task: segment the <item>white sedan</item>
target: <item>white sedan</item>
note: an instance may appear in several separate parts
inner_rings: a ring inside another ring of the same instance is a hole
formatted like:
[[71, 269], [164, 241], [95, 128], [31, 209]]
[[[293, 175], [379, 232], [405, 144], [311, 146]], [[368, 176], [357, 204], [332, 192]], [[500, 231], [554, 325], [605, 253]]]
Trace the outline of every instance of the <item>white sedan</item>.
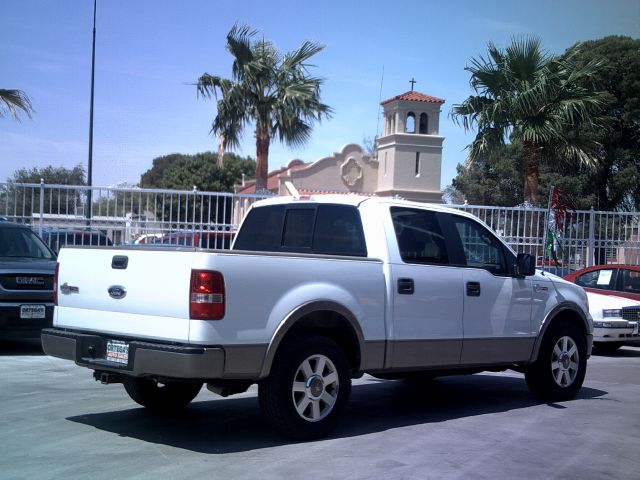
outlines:
[[622, 297], [586, 292], [589, 303], [589, 309], [594, 325], [594, 346], [597, 351], [604, 352], [613, 352], [623, 345], [640, 345], [640, 335], [639, 331], [640, 317], [640, 302]]

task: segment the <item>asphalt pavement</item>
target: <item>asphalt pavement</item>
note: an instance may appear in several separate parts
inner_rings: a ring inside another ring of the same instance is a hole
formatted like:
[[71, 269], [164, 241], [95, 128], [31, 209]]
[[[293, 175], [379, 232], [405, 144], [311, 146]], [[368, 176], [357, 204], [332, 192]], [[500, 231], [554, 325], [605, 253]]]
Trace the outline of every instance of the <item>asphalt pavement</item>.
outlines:
[[355, 381], [349, 409], [339, 429], [330, 438], [309, 442], [291, 442], [274, 432], [260, 413], [255, 387], [241, 395], [223, 399], [203, 389], [194, 402], [181, 413], [161, 416], [152, 414], [131, 401], [121, 385], [102, 385], [92, 380], [91, 371], [42, 354], [37, 344], [1, 343], [0, 354], [0, 479], [262, 479], [463, 479], [640, 479], [640, 348], [625, 347], [614, 354], [590, 358], [585, 384], [576, 400], [559, 403], [541, 403], [529, 393], [522, 375], [512, 372], [443, 378], [422, 386], [402, 381], [381, 381], [367, 375]]

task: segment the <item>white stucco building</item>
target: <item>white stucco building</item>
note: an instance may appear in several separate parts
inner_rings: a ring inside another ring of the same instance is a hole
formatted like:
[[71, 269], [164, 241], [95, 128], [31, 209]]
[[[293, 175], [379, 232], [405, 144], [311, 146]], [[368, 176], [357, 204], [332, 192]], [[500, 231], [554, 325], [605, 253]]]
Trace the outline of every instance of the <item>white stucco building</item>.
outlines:
[[[439, 135], [439, 121], [443, 99], [413, 91], [409, 91], [382, 102], [384, 122], [383, 134], [376, 139], [377, 156], [373, 157], [365, 154], [359, 145], [349, 144], [342, 147], [340, 151], [311, 163], [295, 160], [279, 170], [270, 172], [267, 186], [270, 191], [282, 195], [296, 195], [316, 193], [348, 193], [384, 196], [398, 196], [410, 200], [429, 202], [442, 202], [442, 194], [440, 190], [443, 137]], [[253, 193], [255, 189], [252, 182], [236, 189], [236, 193]]]

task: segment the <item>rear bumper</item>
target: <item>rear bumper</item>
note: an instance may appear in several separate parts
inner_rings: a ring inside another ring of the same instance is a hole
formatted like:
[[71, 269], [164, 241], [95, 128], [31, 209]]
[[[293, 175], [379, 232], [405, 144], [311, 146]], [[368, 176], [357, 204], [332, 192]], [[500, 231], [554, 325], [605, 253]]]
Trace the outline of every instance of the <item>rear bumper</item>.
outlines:
[[133, 376], [153, 376], [165, 378], [206, 380], [224, 377], [225, 351], [219, 347], [186, 346], [155, 343], [134, 340], [129, 341], [128, 360], [127, 364], [121, 364], [105, 359], [107, 338], [99, 335], [77, 333], [55, 328], [42, 329], [42, 347], [45, 353], [51, 356], [74, 361], [77, 365], [96, 370], [118, 373]]

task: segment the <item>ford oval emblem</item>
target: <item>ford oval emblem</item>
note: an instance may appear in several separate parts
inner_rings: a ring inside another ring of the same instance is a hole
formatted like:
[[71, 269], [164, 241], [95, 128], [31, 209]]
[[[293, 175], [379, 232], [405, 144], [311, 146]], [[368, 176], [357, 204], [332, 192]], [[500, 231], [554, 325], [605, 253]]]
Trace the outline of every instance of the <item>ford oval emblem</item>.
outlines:
[[113, 286], [109, 287], [108, 292], [110, 296], [111, 297], [115, 299], [121, 299], [125, 297], [127, 293], [125, 288], [121, 286]]

